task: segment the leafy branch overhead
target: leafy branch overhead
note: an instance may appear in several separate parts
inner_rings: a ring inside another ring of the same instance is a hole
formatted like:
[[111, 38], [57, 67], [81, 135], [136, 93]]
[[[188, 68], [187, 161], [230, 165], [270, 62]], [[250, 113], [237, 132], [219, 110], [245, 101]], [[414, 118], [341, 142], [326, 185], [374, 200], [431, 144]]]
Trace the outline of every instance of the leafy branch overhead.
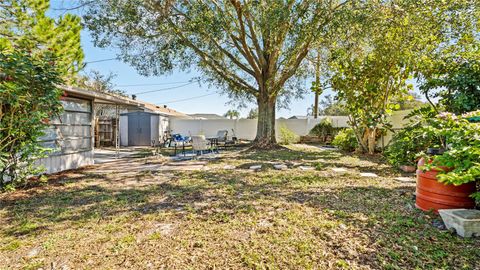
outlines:
[[86, 24], [93, 33], [96, 44], [103, 47], [114, 45], [120, 47], [122, 59], [136, 67], [143, 75], [170, 73], [174, 68], [187, 69], [195, 65], [203, 74], [205, 80], [222, 88], [233, 97], [257, 101], [259, 109], [259, 123], [257, 133], [257, 139], [267, 144], [274, 142], [274, 121], [277, 98], [290, 96], [303, 91], [298, 87], [288, 85], [301, 75], [304, 60], [311, 47], [328, 32], [333, 31], [340, 23], [341, 14], [351, 1], [281, 1], [277, 0], [267, 1], [145, 1], [138, 0], [130, 1], [109, 0], [96, 3], [91, 5], [85, 17]]

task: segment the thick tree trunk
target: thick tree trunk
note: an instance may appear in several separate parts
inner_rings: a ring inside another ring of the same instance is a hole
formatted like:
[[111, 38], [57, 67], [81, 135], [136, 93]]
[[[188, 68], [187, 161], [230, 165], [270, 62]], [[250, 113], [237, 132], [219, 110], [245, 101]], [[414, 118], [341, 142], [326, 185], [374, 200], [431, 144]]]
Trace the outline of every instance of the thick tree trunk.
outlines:
[[375, 128], [366, 128], [364, 132], [361, 145], [363, 152], [366, 152], [370, 154], [374, 154], [375, 150], [376, 142], [376, 133], [377, 129]]
[[256, 137], [254, 142], [256, 147], [263, 149], [271, 148], [277, 145], [276, 141], [275, 132], [275, 111], [276, 107], [275, 98], [260, 97], [257, 99], [258, 105], [258, 117], [257, 132]]
[[376, 142], [376, 128], [372, 128], [374, 129], [369, 129], [370, 131], [368, 138], [368, 153], [370, 154], [374, 154], [375, 150]]

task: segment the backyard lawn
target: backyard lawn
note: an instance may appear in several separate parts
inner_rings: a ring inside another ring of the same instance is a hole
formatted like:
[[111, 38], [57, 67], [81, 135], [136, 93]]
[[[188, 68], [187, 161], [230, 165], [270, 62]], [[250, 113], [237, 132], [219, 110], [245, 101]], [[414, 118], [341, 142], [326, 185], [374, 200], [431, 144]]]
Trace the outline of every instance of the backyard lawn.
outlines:
[[[401, 174], [382, 162], [380, 158], [357, 156], [306, 145], [292, 145], [287, 148], [265, 152], [253, 152], [242, 148], [222, 153], [218, 159], [189, 161], [177, 163], [155, 158], [139, 158], [123, 161], [117, 165], [101, 165], [52, 176], [47, 183], [30, 188], [0, 195], [0, 269], [226, 269], [336, 269], [479, 269], [480, 239], [463, 239], [438, 228], [437, 216], [415, 210], [413, 200], [415, 183], [395, 180]], [[275, 162], [289, 166], [287, 170], [274, 170]], [[376, 173], [379, 177], [361, 176], [360, 172]], [[262, 165], [262, 169], [256, 172], [248, 168], [253, 165]]]

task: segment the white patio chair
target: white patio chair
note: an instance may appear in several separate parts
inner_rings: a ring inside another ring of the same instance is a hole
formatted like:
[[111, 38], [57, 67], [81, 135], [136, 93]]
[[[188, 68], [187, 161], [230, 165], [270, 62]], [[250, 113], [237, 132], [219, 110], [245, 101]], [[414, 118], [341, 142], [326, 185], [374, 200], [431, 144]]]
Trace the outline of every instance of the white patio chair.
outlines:
[[202, 152], [210, 149], [210, 142], [206, 139], [204, 135], [193, 135], [192, 138], [192, 146], [193, 150], [197, 153], [200, 152], [201, 155], [204, 153]]
[[216, 139], [217, 137], [218, 141], [219, 142], [225, 142], [227, 139], [228, 134], [228, 130], [219, 130], [217, 133]]
[[[223, 146], [226, 150], [227, 146], [228, 145], [232, 145], [236, 143], [236, 137], [228, 135], [228, 130], [219, 130], [216, 137], [217, 139], [217, 146]], [[232, 131], [232, 132], [234, 132], [233, 128]]]

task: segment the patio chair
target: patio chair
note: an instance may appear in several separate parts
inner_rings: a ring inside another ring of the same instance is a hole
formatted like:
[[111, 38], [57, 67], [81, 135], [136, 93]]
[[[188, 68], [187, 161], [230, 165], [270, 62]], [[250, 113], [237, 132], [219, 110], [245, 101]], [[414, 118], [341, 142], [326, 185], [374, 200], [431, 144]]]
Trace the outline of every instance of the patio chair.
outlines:
[[210, 144], [209, 140], [206, 139], [204, 135], [193, 135], [192, 138], [192, 147], [194, 152], [198, 154], [203, 155], [203, 151], [211, 150], [210, 149]]
[[[228, 145], [232, 145], [236, 143], [237, 138], [234, 136], [228, 136], [228, 130], [219, 130], [217, 133], [217, 141], [218, 145], [221, 145], [226, 149]], [[232, 128], [232, 132], [234, 131]]]
[[191, 139], [190, 137], [186, 136], [184, 137], [180, 134], [173, 134], [169, 143], [168, 142], [169, 147], [174, 146], [174, 156], [176, 156], [178, 146], [181, 146], [183, 155], [186, 156], [185, 147], [190, 145]]
[[217, 137], [218, 142], [225, 142], [227, 141], [228, 131], [229, 130], [219, 130], [217, 133], [216, 139]]

